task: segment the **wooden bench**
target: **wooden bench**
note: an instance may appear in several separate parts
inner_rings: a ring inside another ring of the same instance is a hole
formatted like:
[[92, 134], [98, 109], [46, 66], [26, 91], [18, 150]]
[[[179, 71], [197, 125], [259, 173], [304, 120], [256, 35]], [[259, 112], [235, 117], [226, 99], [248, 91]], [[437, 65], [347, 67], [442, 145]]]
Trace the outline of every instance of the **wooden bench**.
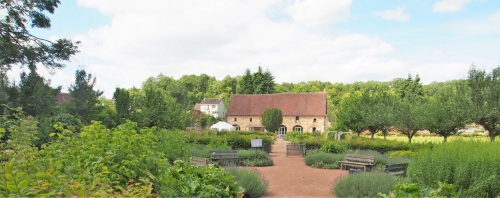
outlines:
[[216, 163], [221, 166], [235, 165], [238, 166], [241, 164], [241, 158], [237, 156], [237, 151], [235, 150], [211, 150], [210, 153], [211, 157], [211, 161]]
[[200, 167], [203, 167], [207, 165], [208, 159], [209, 158], [197, 157], [192, 157], [192, 159], [190, 161], [191, 163]]
[[395, 176], [406, 177], [407, 170], [408, 164], [409, 163], [400, 163], [398, 164], [387, 164], [385, 168], [384, 172], [388, 173], [391, 175]]
[[372, 156], [367, 156], [350, 154], [346, 154], [344, 160], [345, 161], [340, 161], [341, 165], [341, 170], [343, 170], [343, 168], [345, 165], [347, 170], [347, 166], [354, 167], [358, 167], [363, 168], [363, 171], [366, 172], [367, 168], [371, 168], [373, 165], [374, 161], [374, 157]]

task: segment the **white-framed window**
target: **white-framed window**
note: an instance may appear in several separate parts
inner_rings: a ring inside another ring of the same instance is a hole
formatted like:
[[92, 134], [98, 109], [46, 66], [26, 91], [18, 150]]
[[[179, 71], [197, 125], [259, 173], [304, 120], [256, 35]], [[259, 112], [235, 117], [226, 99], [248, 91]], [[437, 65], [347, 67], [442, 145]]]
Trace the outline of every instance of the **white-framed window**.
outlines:
[[298, 117], [300, 116], [296, 116], [295, 121], [297, 123], [298, 123], [300, 118]]
[[297, 125], [293, 127], [293, 131], [296, 131], [302, 133], [303, 132], [303, 128], [301, 126]]

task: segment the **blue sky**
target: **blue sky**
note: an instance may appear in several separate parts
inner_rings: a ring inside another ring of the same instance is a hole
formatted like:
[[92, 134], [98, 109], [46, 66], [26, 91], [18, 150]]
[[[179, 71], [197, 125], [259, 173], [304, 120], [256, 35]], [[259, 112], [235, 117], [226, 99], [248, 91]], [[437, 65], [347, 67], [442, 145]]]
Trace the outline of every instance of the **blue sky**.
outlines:
[[[260, 65], [273, 73], [278, 83], [316, 80], [347, 83], [368, 80], [387, 81], [399, 77], [406, 77], [408, 73], [420, 75], [424, 83], [464, 78], [471, 64], [489, 70], [499, 65], [498, 47], [500, 43], [500, 1], [488, 0], [318, 0], [215, 1], [179, 1], [153, 0], [141, 2], [125, 0], [65, 0], [51, 17], [53, 27], [49, 30], [33, 30], [34, 35], [51, 39], [63, 37], [81, 41], [80, 52], [68, 66], [50, 77], [54, 86], [62, 85], [64, 90], [73, 81], [75, 69], [83, 68], [97, 77], [97, 88], [105, 91], [105, 96], [110, 98], [116, 87], [128, 88], [140, 85], [147, 77], [156, 76], [161, 73], [178, 79], [181, 75], [205, 73], [220, 79], [228, 75], [233, 76], [242, 75], [247, 67], [254, 71]], [[10, 71], [11, 79], [17, 79], [19, 70]], [[39, 72], [49, 77], [46, 71]]]

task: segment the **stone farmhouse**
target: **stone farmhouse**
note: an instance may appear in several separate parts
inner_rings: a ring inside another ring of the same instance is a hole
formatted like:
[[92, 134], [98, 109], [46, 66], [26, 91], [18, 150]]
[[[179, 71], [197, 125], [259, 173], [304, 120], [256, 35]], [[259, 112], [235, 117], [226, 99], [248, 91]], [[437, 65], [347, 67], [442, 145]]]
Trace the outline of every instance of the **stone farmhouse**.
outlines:
[[[225, 105], [222, 99], [220, 98], [217, 99], [205, 98], [200, 103], [195, 105], [195, 111], [197, 110], [204, 114], [209, 115], [211, 115], [216, 118], [222, 117], [223, 119], [226, 115], [226, 110]], [[199, 109], [196, 108], [200, 107], [199, 108]]]
[[318, 93], [292, 93], [270, 94], [261, 94], [257, 95], [245, 94], [240, 94], [232, 95], [231, 101], [228, 108], [227, 115], [227, 123], [236, 127], [236, 130], [253, 130], [264, 131], [264, 127], [261, 122], [261, 116], [264, 111], [269, 108], [277, 108], [281, 109], [283, 117], [283, 122], [278, 133], [283, 134], [293, 131], [304, 132], [323, 132], [327, 130], [329, 126], [327, 118], [327, 96], [325, 91]]

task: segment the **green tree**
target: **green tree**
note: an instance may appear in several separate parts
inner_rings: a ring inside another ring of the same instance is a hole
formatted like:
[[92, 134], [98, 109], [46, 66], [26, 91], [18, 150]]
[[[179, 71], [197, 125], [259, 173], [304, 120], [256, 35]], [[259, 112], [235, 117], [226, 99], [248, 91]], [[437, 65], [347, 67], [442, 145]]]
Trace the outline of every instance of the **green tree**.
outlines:
[[473, 64], [468, 73], [468, 79], [467, 81], [471, 91], [470, 98], [472, 103], [472, 107], [469, 112], [473, 122], [474, 122], [482, 126], [488, 131], [491, 142], [500, 134], [498, 127], [500, 123], [500, 67], [494, 68], [489, 74], [485, 70], [477, 69]]
[[425, 128], [430, 131], [442, 136], [443, 136], [445, 143], [448, 137], [457, 133], [459, 129], [465, 127], [467, 120], [467, 111], [470, 107], [470, 100], [468, 100], [468, 94], [465, 88], [465, 82], [457, 86], [451, 85], [443, 85], [434, 90], [434, 94], [425, 105], [424, 109], [425, 113]]
[[253, 77], [250, 71], [250, 69], [246, 69], [245, 72], [245, 73], [238, 83], [237, 92], [239, 94], [253, 94], [254, 92], [253, 81]]
[[[128, 91], [126, 89], [116, 88], [114, 94], [113, 93], [113, 98], [115, 102], [115, 106], [118, 119], [122, 120], [123, 119], [128, 119], [129, 117], [131, 108], [130, 103], [130, 95]], [[121, 123], [121, 122], [122, 121], [118, 122]]]
[[363, 131], [367, 130], [367, 127], [365, 117], [365, 104], [363, 100], [362, 94], [358, 92], [354, 92], [356, 93], [351, 94], [344, 99], [339, 105], [336, 112], [336, 123], [337, 127], [341, 128], [345, 127], [357, 133], [358, 137]]
[[69, 91], [72, 98], [68, 104], [67, 109], [68, 113], [81, 118], [84, 123], [90, 123], [90, 121], [97, 119], [97, 116], [101, 109], [101, 105], [98, 105], [99, 99], [103, 92], [98, 90], [94, 90], [94, 86], [97, 79], [91, 75], [86, 73], [85, 70], [77, 70], [75, 77], [75, 83], [69, 86]]
[[382, 92], [365, 92], [365, 95], [369, 95], [363, 104], [368, 105], [364, 108], [365, 122], [367, 128], [371, 134], [371, 138], [373, 139], [376, 132], [381, 131], [385, 140], [387, 135], [388, 131], [392, 125], [393, 110], [395, 98], [391, 94], [386, 91]]
[[30, 74], [26, 74], [24, 71], [21, 75], [21, 80], [19, 86], [19, 103], [25, 113], [34, 117], [43, 115], [44, 116], [50, 116], [55, 115], [56, 110], [57, 98], [57, 94], [60, 93], [61, 87], [54, 88], [50, 87], [50, 82], [39, 76], [35, 70], [31, 70]]
[[50, 19], [46, 15], [47, 12], [52, 14], [61, 2], [58, 0], [24, 0], [20, 1], [6, 0], [0, 1], [0, 10], [4, 11], [5, 15], [0, 21], [0, 68], [9, 70], [12, 65], [28, 66], [29, 68], [34, 70], [39, 62], [50, 71], [66, 66], [60, 61], [67, 61], [70, 57], [78, 52], [77, 46], [79, 42], [74, 42], [64, 38], [54, 41], [50, 41], [33, 35], [29, 32], [29, 27], [36, 28], [47, 29], [51, 27]]
[[272, 132], [276, 132], [279, 128], [281, 125], [283, 121], [283, 118], [281, 109], [275, 108], [269, 108], [271, 109], [266, 109], [263, 113], [261, 117], [262, 117], [262, 123], [268, 131]]

